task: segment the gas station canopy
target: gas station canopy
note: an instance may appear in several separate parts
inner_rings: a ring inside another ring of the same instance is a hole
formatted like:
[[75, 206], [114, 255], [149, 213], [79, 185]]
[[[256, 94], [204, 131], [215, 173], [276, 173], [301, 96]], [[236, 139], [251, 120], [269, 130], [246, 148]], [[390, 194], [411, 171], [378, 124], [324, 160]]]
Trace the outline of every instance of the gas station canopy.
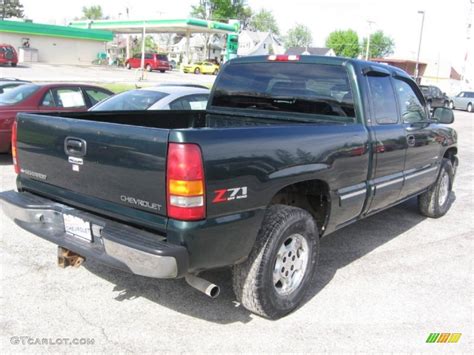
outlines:
[[133, 34], [142, 33], [144, 27], [147, 33], [176, 33], [180, 34], [201, 33], [234, 33], [238, 32], [239, 28], [238, 24], [231, 24], [192, 18], [187, 19], [173, 19], [151, 20], [95, 20], [75, 21], [70, 23], [71, 27], [100, 30], [106, 30], [122, 34]]

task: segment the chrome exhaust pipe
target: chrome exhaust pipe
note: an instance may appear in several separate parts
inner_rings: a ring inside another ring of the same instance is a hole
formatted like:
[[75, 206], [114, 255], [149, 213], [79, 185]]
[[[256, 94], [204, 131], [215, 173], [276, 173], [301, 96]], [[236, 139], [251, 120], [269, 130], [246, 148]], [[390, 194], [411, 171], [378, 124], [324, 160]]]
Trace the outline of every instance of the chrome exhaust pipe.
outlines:
[[187, 274], [186, 276], [185, 274], [185, 279], [188, 284], [194, 288], [202, 292], [208, 296], [212, 298], [216, 298], [219, 296], [220, 292], [220, 287], [208, 281], [197, 276], [191, 274]]

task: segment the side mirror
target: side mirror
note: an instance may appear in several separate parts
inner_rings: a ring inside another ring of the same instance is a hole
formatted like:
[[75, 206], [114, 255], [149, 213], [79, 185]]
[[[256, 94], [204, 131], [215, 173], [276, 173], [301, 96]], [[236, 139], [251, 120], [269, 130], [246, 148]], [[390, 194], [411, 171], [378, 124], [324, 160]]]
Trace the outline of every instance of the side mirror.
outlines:
[[432, 118], [436, 121], [443, 124], [450, 124], [454, 122], [454, 114], [452, 110], [448, 108], [442, 107], [438, 107], [434, 109]]

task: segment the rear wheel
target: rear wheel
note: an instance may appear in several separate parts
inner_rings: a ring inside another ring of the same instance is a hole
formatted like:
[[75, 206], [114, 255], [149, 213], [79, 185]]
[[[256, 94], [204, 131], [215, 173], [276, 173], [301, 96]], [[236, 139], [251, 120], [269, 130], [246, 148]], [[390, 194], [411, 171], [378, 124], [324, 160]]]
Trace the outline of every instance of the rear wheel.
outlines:
[[164, 70], [160, 70], [161, 73], [164, 73], [166, 71]]
[[256, 314], [273, 319], [280, 318], [295, 309], [300, 304], [308, 290], [316, 267], [319, 253], [319, 236], [315, 221], [307, 211], [299, 208], [282, 205], [274, 205], [268, 208], [260, 231], [257, 237], [253, 250], [246, 261], [235, 266], [233, 270], [233, 287], [237, 299], [247, 309]]
[[473, 112], [473, 107], [472, 103], [469, 103], [467, 106], [467, 111], [469, 112]]
[[201, 72], [199, 68], [195, 68], [194, 73], [196, 74], [200, 74]]
[[436, 181], [430, 188], [429, 190], [418, 196], [418, 206], [421, 213], [422, 214], [428, 217], [434, 218], [438, 218], [446, 214], [452, 204], [450, 199], [454, 177], [454, 169], [450, 159], [444, 158], [442, 162], [440, 172]]

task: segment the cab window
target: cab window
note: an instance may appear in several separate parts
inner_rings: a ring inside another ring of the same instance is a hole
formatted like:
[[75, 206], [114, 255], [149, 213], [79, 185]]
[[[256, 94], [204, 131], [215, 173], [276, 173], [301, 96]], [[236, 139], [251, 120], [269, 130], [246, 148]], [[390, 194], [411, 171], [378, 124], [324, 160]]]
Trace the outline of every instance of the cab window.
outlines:
[[426, 112], [424, 105], [416, 93], [413, 89], [408, 83], [404, 81], [399, 79], [394, 80], [395, 87], [399, 100], [400, 112], [403, 122], [410, 123], [422, 122], [427, 120]]
[[377, 124], [394, 124], [398, 122], [398, 115], [395, 96], [391, 82], [390, 76], [368, 76], [369, 90], [370, 90], [373, 113], [373, 115]]

